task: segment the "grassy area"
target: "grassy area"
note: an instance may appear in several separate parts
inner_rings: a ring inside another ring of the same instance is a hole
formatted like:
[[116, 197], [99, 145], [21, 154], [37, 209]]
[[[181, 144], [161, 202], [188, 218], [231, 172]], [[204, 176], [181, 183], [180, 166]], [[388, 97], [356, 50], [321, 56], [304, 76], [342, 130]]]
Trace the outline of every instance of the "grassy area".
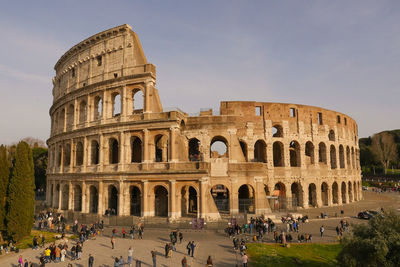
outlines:
[[336, 256], [340, 253], [341, 248], [340, 244], [291, 244], [290, 248], [285, 248], [279, 244], [259, 244], [253, 243], [248, 245], [248, 250], [247, 250], [250, 260], [250, 265], [256, 267], [279, 266], [279, 267], [298, 266], [308, 266], [312, 267], [323, 266], [339, 266], [336, 260]]
[[30, 236], [26, 237], [16, 244], [16, 248], [17, 247], [20, 249], [31, 248], [32, 246], [32, 241], [34, 236], [37, 236], [39, 244], [41, 244], [41, 240], [40, 236], [43, 235], [45, 236], [45, 241], [46, 243], [53, 242], [57, 239], [55, 237], [56, 235], [60, 236], [60, 234], [51, 232], [41, 231], [36, 230], [32, 230]]

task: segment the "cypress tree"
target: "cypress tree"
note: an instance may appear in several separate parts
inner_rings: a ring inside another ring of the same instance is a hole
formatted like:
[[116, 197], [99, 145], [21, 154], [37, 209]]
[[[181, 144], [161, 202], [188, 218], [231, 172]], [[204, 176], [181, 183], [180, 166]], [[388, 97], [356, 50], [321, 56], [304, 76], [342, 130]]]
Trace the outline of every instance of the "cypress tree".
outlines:
[[7, 223], [7, 230], [8, 236], [13, 238], [14, 241], [18, 241], [23, 237], [29, 235], [33, 225], [34, 207], [35, 200], [34, 169], [32, 154], [32, 152], [28, 144], [22, 141], [18, 143], [16, 150], [14, 165], [8, 188], [7, 211], [6, 221]]
[[1, 144], [0, 149], [0, 232], [6, 230], [5, 224], [6, 210], [7, 187], [8, 186], [10, 171], [9, 166], [9, 162], [7, 156], [7, 151], [5, 146]]

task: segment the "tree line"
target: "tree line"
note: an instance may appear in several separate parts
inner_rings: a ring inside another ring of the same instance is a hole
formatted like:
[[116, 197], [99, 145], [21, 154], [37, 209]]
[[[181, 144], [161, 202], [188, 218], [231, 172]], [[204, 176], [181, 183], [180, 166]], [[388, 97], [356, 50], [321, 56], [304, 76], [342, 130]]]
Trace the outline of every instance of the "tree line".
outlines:
[[2, 237], [6, 235], [8, 239], [15, 241], [19, 241], [25, 236], [29, 235], [34, 223], [35, 191], [35, 170], [32, 150], [28, 143], [22, 141], [15, 145], [8, 147], [1, 145], [0, 148], [0, 230]]
[[400, 169], [400, 130], [393, 130], [391, 131], [385, 131], [378, 133], [366, 138], [362, 138], [359, 140], [360, 152], [360, 163], [362, 168], [363, 174], [388, 174], [388, 170], [395, 169]]

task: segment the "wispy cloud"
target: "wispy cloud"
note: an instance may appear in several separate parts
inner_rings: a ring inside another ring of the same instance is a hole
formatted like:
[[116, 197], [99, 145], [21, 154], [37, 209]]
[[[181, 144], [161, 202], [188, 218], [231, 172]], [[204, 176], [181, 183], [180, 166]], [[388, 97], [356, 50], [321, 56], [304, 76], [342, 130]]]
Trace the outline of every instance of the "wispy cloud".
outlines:
[[9, 77], [15, 78], [19, 80], [38, 82], [41, 83], [48, 84], [51, 77], [29, 73], [24, 72], [7, 66], [0, 64], [0, 75], [3, 75]]

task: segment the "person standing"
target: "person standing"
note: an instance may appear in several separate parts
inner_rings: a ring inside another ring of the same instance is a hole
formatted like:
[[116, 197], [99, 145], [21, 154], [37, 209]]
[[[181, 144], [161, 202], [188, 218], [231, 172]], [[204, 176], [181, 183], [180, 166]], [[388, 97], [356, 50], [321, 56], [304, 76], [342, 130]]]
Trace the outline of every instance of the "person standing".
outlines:
[[187, 248], [188, 252], [188, 256], [190, 256], [191, 252], [191, 241], [189, 241], [186, 248]]
[[132, 264], [133, 251], [132, 247], [129, 247], [128, 252], [128, 253], [127, 263], [130, 267]]
[[196, 245], [194, 241], [192, 241], [191, 244], [191, 257], [194, 257], [194, 252]]
[[207, 267], [212, 267], [213, 265], [212, 259], [211, 256], [208, 256], [207, 263]]
[[155, 248], [151, 251], [151, 254], [153, 263], [153, 267], [156, 267], [156, 253], [157, 255]]
[[114, 249], [115, 243], [115, 237], [113, 236], [112, 235], [111, 240], [112, 249]]
[[182, 232], [179, 232], [179, 236], [180, 244], [182, 243], [183, 237], [183, 236]]
[[94, 257], [90, 254], [89, 253], [88, 266], [89, 267], [93, 267], [94, 261]]
[[242, 257], [242, 261], [243, 267], [247, 267], [248, 259], [248, 257], [245, 252]]
[[322, 237], [323, 239], [323, 235], [325, 230], [323, 224], [320, 228], [321, 239]]

